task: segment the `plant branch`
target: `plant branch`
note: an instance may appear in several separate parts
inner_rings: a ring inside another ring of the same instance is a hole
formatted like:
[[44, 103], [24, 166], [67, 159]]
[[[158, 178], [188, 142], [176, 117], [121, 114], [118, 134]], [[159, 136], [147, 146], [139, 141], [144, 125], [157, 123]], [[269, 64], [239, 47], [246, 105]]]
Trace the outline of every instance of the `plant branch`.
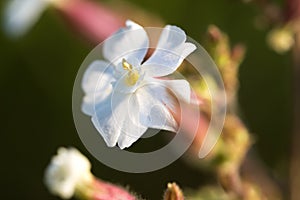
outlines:
[[300, 123], [299, 125], [300, 119], [300, 32], [298, 29], [295, 34], [295, 43], [293, 51], [293, 59], [294, 63], [293, 76], [293, 93], [294, 97], [293, 104], [293, 108], [294, 112], [293, 117], [294, 117], [293, 121], [293, 125], [292, 148], [291, 163], [290, 170], [290, 175], [291, 196], [291, 200], [295, 200], [300, 198], [300, 170], [299, 172], [300, 166], [300, 148], [299, 144], [300, 138]]
[[295, 41], [293, 49], [293, 55], [292, 53], [293, 59], [293, 126], [291, 154], [290, 173], [290, 200], [296, 200], [300, 198], [300, 170], [299, 172], [300, 166], [300, 148], [299, 144], [300, 138], [300, 123], [299, 125], [300, 119], [300, 24], [299, 26], [300, 18], [300, 0], [286, 0], [286, 9], [285, 11], [286, 23], [292, 23], [293, 25], [294, 37]]

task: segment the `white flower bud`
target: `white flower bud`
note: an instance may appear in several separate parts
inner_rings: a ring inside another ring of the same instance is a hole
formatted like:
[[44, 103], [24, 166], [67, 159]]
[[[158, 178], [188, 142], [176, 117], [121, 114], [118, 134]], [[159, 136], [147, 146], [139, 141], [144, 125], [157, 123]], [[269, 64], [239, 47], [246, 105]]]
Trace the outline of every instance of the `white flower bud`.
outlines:
[[267, 41], [270, 47], [278, 53], [280, 53], [281, 54], [286, 52], [291, 49], [295, 42], [294, 38], [294, 34], [292, 30], [289, 28], [275, 28], [268, 34]]
[[71, 198], [79, 187], [85, 184], [88, 184], [92, 179], [92, 175], [90, 171], [91, 167], [90, 161], [75, 148], [64, 148], [62, 147], [58, 149], [58, 154], [53, 157], [50, 164], [48, 166], [45, 173], [45, 183], [51, 193], [65, 199]]

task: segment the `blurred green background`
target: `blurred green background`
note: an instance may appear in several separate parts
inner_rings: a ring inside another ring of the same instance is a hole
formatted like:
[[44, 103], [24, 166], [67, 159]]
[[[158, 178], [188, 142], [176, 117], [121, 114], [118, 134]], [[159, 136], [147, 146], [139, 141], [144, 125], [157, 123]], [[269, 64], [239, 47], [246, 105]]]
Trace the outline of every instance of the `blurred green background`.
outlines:
[[[194, 188], [213, 181], [214, 177], [209, 172], [202, 172], [180, 160], [165, 168], [155, 172], [140, 174], [129, 174], [110, 169], [99, 162], [88, 153], [82, 144], [76, 132], [72, 116], [71, 102], [73, 84], [77, 71], [85, 57], [93, 47], [88, 45], [75, 34], [70, 31], [64, 22], [53, 9], [48, 9], [33, 29], [23, 37], [17, 40], [9, 39], [1, 30], [0, 37], [1, 45], [0, 76], [1, 106], [1, 128], [2, 138], [1, 153], [4, 158], [1, 165], [1, 199], [58, 199], [49, 194], [43, 183], [43, 176], [44, 170], [59, 146], [75, 146], [91, 159], [94, 174], [102, 179], [128, 186], [134, 191], [147, 199], [161, 199], [166, 184], [170, 181], [175, 181], [185, 188]], [[259, 9], [252, 5], [247, 5], [237, 0], [153, 0], [149, 1], [129, 0], [133, 3], [150, 12], [159, 16], [169, 24], [174, 24], [183, 28], [189, 36], [201, 43], [201, 39], [209, 24], [215, 24], [230, 36], [232, 43], [243, 42], [248, 48], [245, 61], [241, 66], [239, 75], [240, 83], [239, 100], [242, 117], [255, 137], [256, 141], [254, 148], [270, 170], [271, 175], [285, 183], [287, 179], [291, 134], [291, 60], [289, 55], [278, 55], [267, 47], [265, 40], [267, 30], [258, 30], [254, 25], [255, 18], [259, 13]], [[5, 1], [1, 1], [2, 9]]]

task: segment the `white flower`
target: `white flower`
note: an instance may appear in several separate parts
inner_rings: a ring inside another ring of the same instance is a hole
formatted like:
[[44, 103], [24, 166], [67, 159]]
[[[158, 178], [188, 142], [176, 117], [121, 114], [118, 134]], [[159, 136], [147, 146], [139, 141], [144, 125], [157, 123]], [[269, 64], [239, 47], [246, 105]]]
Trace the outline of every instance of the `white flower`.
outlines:
[[47, 168], [45, 174], [45, 183], [49, 190], [52, 194], [60, 196], [62, 198], [67, 199], [72, 197], [77, 187], [84, 184], [91, 179], [92, 175], [90, 171], [91, 165], [87, 158], [83, 155], [75, 148], [58, 148], [58, 154], [52, 158], [50, 165]]
[[[82, 82], [82, 86], [85, 93], [82, 109], [84, 113], [91, 116], [93, 124], [104, 139], [107, 145], [111, 147], [117, 145], [122, 149], [130, 146], [146, 132], [147, 128], [152, 128], [173, 131], [177, 130], [177, 124], [170, 111], [174, 108], [175, 101], [174, 96], [190, 102], [190, 87], [187, 81], [183, 80], [164, 80], [158, 77], [166, 76], [175, 72], [185, 58], [187, 56], [197, 48], [194, 44], [186, 42], [186, 36], [183, 30], [175, 26], [167, 25], [163, 30], [156, 48], [150, 58], [145, 61], [144, 60], [149, 47], [149, 40], [146, 32], [142, 27], [135, 23], [128, 20], [126, 23], [126, 27], [121, 29], [105, 41], [103, 47], [103, 55], [106, 60], [99, 60], [95, 61], [89, 66], [84, 75]], [[169, 94], [171, 89], [173, 95]]]
[[36, 23], [43, 12], [47, 7], [49, 4], [59, 0], [9, 0], [5, 8], [4, 13], [4, 29], [7, 33], [10, 36], [14, 37], [18, 37], [23, 35]]

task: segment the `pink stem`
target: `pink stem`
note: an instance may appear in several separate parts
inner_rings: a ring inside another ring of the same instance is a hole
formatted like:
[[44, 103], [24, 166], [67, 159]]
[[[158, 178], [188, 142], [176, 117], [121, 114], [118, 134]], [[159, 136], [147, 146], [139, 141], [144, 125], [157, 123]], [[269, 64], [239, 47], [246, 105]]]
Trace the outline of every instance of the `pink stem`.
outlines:
[[86, 0], [71, 0], [66, 2], [63, 6], [59, 7], [59, 10], [68, 23], [78, 32], [86, 38], [86, 39], [94, 44], [97, 44], [104, 40], [121, 27], [123, 27], [125, 20], [116, 13], [110, 9], [103, 5]]
[[[190, 105], [183, 103], [181, 103], [181, 107], [177, 107], [176, 111], [173, 115], [175, 119], [178, 123], [182, 129], [187, 135], [187, 137], [193, 137], [193, 136], [196, 130], [196, 135], [192, 145], [191, 146], [190, 150], [194, 155], [198, 155], [198, 153], [203, 142], [205, 136], [207, 132], [209, 124], [209, 121], [207, 117], [196, 112], [200, 112], [200, 109], [196, 109], [193, 107], [197, 105]], [[196, 100], [201, 102], [201, 100], [198, 96]]]

